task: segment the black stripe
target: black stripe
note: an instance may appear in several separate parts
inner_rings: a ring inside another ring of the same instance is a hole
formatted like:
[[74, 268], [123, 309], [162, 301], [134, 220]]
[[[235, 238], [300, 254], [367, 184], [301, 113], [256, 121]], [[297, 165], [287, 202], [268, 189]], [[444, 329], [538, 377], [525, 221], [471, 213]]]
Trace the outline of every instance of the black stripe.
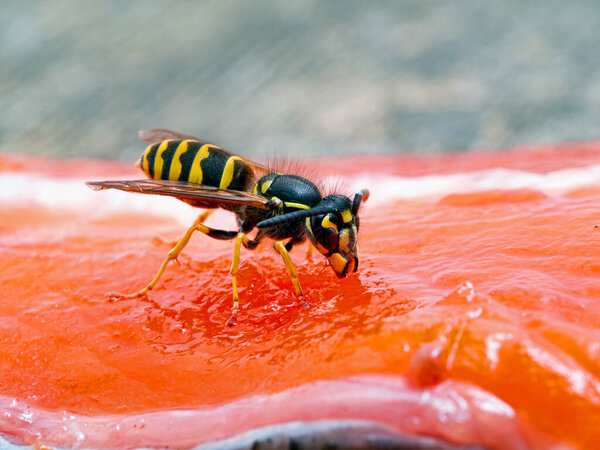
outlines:
[[244, 160], [234, 160], [234, 166], [233, 177], [228, 189], [243, 191], [251, 191], [251, 184], [253, 176], [253, 171]]
[[155, 159], [158, 147], [160, 146], [160, 142], [152, 145], [147, 157], [148, 166], [147, 171], [149, 178], [154, 178], [154, 167]]
[[182, 167], [181, 172], [179, 177], [179, 181], [189, 181], [189, 177], [192, 165], [195, 157], [202, 145], [201, 143], [197, 142], [188, 142], [188, 146], [186, 151], [180, 155], [179, 159]]
[[203, 180], [202, 184], [210, 186], [219, 187], [221, 178], [227, 161], [229, 159], [230, 155], [220, 149], [213, 147], [209, 147], [209, 156], [201, 161], [201, 167], [203, 175]]
[[163, 151], [161, 155], [163, 160], [163, 164], [161, 176], [161, 179], [165, 180], [169, 180], [169, 175], [170, 169], [174, 154], [177, 148], [182, 141], [176, 140], [168, 142], [167, 148]]

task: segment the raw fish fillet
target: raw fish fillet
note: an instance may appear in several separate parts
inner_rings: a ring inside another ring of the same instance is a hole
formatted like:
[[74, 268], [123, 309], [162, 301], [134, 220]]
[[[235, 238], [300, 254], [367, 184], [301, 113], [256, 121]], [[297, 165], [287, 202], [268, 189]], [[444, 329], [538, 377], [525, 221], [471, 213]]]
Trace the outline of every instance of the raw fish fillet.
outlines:
[[[176, 200], [109, 191], [93, 192], [84, 185], [85, 180], [142, 178], [132, 165], [88, 160], [66, 161], [8, 155], [0, 156], [0, 433], [11, 443], [91, 448], [184, 447], [232, 442], [264, 431], [277, 434], [297, 428], [310, 432], [329, 423], [383, 428], [388, 433], [431, 439], [440, 444], [494, 448], [595, 448], [600, 438], [600, 230], [593, 227], [600, 223], [600, 142], [465, 153], [431, 157], [402, 156], [329, 159], [306, 162], [310, 172], [321, 171], [329, 183], [337, 174], [347, 186], [347, 194], [368, 186], [372, 196], [361, 211], [359, 272], [340, 281], [318, 253], [307, 258], [305, 246], [291, 252], [310, 307], [301, 309], [281, 260], [268, 243], [253, 252], [244, 250], [238, 278], [241, 306], [236, 327], [225, 326], [232, 303], [229, 271], [233, 244], [197, 235], [147, 298], [111, 301], [105, 293], [137, 291], [151, 279], [169, 249], [156, 238], [174, 239], [200, 212]], [[208, 225], [232, 229], [235, 221], [224, 211], [209, 217]]]

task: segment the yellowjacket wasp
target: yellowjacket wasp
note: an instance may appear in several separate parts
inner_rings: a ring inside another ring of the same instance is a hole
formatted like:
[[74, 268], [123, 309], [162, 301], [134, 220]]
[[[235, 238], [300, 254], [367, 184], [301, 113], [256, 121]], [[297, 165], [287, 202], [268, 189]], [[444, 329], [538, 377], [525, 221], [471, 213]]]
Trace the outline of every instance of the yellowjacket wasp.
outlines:
[[[233, 287], [233, 306], [228, 325], [233, 325], [239, 308], [239, 301], [236, 276], [239, 267], [241, 245], [250, 250], [255, 249], [264, 237], [275, 240], [274, 247], [283, 259], [300, 303], [307, 307], [294, 265], [288, 253], [294, 245], [304, 242], [306, 238], [326, 257], [338, 277], [344, 277], [358, 268], [357, 236], [359, 225], [358, 213], [361, 202], [367, 200], [370, 192], [366, 189], [355, 194], [352, 200], [344, 195], [338, 194], [324, 196], [314, 183], [301, 176], [280, 173], [268, 167], [245, 159], [217, 146], [194, 137], [163, 129], [140, 131], [141, 140], [152, 144], [147, 147], [137, 165], [150, 179], [134, 180], [87, 182], [88, 186], [95, 190], [110, 188], [139, 193], [172, 196], [193, 206], [210, 209], [220, 208], [233, 212], [237, 217], [239, 229], [235, 231], [213, 229], [202, 223], [209, 213], [202, 214], [183, 235], [169, 253], [155, 276], [148, 285], [136, 293], [118, 297], [133, 298], [144, 295], [156, 285], [170, 261], [176, 259], [196, 230], [216, 239], [225, 240], [235, 239], [233, 262], [230, 271]], [[246, 235], [256, 227], [258, 231], [252, 240]]]

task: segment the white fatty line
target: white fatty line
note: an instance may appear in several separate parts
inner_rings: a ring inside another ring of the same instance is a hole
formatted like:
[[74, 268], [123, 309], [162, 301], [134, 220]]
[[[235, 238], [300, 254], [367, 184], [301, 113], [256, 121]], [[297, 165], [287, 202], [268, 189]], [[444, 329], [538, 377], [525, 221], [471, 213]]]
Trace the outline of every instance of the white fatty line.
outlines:
[[75, 178], [59, 179], [24, 173], [0, 174], [0, 203], [15, 205], [33, 206], [51, 210], [68, 211], [85, 214], [92, 218], [105, 216], [117, 213], [138, 213], [172, 217], [179, 222], [188, 225], [192, 222], [198, 214], [198, 209], [172, 198], [162, 196], [133, 194], [116, 190], [93, 191], [84, 182], [89, 180]]
[[[348, 180], [348, 185], [356, 192], [367, 187], [371, 192], [368, 206], [384, 204], [392, 200], [434, 200], [453, 193], [464, 193], [498, 189], [513, 189], [530, 188], [551, 195], [595, 184], [600, 185], [600, 165], [593, 165], [585, 167], [558, 170], [543, 174], [498, 168], [479, 171], [442, 175], [431, 175], [415, 177], [406, 177], [370, 174], [362, 174]], [[148, 195], [133, 194], [115, 190], [93, 191], [84, 184], [86, 180], [77, 178], [59, 179], [24, 173], [0, 173], [0, 202], [6, 204], [34, 205], [44, 208], [80, 212], [99, 217], [112, 213], [126, 212], [168, 216], [184, 224], [189, 224], [198, 215], [198, 209], [172, 198]]]
[[576, 189], [592, 185], [600, 185], [600, 165], [593, 165], [581, 168], [562, 169], [542, 174], [501, 168], [444, 175], [432, 175], [416, 177], [406, 177], [374, 175], [367, 174], [359, 176], [352, 180], [352, 187], [357, 191], [362, 188], [368, 187], [372, 194], [368, 205], [377, 205], [384, 204], [392, 200], [438, 199], [450, 194], [475, 192], [500, 189], [509, 190], [528, 188], [540, 191], [548, 195], [556, 195]]

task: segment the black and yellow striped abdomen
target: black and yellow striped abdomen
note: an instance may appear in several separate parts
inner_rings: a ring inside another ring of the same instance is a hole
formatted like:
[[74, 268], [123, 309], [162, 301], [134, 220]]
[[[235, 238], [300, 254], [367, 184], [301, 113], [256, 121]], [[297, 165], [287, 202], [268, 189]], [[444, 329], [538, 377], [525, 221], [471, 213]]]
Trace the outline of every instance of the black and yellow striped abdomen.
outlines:
[[138, 165], [150, 179], [181, 181], [227, 189], [246, 191], [250, 189], [253, 176], [253, 171], [243, 158], [232, 155], [216, 146], [192, 140], [168, 140], [150, 145], [143, 154]]

